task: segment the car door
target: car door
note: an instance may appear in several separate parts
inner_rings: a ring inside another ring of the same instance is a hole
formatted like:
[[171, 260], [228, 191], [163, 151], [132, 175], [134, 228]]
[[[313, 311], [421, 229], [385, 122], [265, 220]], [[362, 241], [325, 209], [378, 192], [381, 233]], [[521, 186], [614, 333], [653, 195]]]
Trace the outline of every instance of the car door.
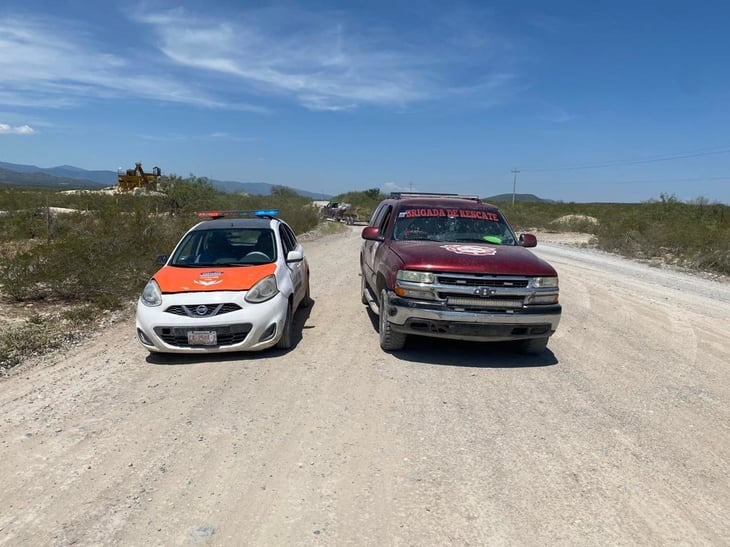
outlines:
[[[376, 279], [379, 261], [384, 249], [383, 241], [364, 240], [362, 248], [362, 260], [363, 264], [362, 273], [365, 277], [368, 284], [374, 289], [376, 286]], [[391, 204], [385, 203], [374, 214], [369, 225], [375, 227], [379, 228], [381, 236], [385, 237], [387, 228], [392, 212], [393, 208]]]
[[[305, 260], [286, 264], [291, 273], [291, 277], [293, 288], [295, 305], [303, 298], [306, 285], [306, 278], [307, 272]], [[285, 261], [290, 251], [297, 250], [303, 253], [303, 248], [296, 238], [292, 230], [285, 224], [280, 224], [279, 228], [280, 236], [283, 248]]]

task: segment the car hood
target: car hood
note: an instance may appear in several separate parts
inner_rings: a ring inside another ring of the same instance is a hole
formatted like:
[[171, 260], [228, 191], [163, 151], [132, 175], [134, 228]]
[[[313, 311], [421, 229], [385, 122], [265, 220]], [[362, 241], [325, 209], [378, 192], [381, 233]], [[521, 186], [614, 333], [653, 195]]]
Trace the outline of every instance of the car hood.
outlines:
[[161, 293], [203, 292], [208, 291], [223, 291], [230, 290], [234, 291], [249, 290], [260, 280], [275, 272], [276, 265], [272, 263], [263, 265], [228, 267], [198, 267], [194, 268], [186, 267], [166, 266], [159, 270], [153, 277], [160, 287]]
[[555, 276], [556, 272], [552, 266], [522, 246], [493, 245], [478, 243], [459, 243], [424, 241], [402, 241], [392, 243], [391, 249], [403, 261], [403, 268], [418, 270], [500, 275]]

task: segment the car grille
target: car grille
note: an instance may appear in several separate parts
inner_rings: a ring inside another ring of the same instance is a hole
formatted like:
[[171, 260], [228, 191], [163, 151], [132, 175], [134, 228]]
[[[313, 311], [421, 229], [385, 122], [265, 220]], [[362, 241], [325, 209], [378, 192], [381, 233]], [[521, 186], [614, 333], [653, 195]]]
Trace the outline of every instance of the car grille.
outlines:
[[508, 311], [523, 308], [525, 304], [525, 298], [532, 292], [528, 287], [530, 279], [526, 277], [471, 274], [443, 273], [436, 276], [437, 280], [434, 287], [436, 296], [449, 308], [455, 310], [467, 309], [473, 311]]
[[439, 274], [437, 277], [437, 284], [447, 285], [485, 287], [500, 288], [527, 288], [529, 280], [523, 277], [505, 277], [491, 276], [469, 275], [459, 275]]
[[446, 299], [448, 307], [459, 307], [481, 309], [519, 308], [523, 307], [524, 297], [511, 297], [507, 298], [501, 297], [493, 298], [495, 297], [470, 297], [448, 296]]
[[215, 304], [185, 305], [174, 305], [167, 308], [165, 312], [176, 315], [200, 318], [204, 318], [211, 317], [243, 309], [238, 304], [232, 303]]
[[187, 332], [192, 331], [208, 330], [216, 332], [218, 346], [225, 346], [237, 344], [243, 342], [252, 328], [250, 323], [221, 326], [170, 327], [155, 327], [154, 331], [164, 342], [170, 345], [178, 347], [192, 347], [188, 342]]

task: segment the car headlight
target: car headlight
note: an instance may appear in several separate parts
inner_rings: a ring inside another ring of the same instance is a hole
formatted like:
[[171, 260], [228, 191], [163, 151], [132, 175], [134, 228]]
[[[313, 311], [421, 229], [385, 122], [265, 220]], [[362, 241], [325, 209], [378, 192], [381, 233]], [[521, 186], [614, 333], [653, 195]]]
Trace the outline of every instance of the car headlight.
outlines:
[[558, 277], [535, 277], [531, 279], [530, 288], [558, 288]]
[[260, 303], [269, 300], [278, 294], [279, 290], [277, 285], [275, 275], [271, 275], [264, 278], [258, 282], [250, 289], [245, 297], [245, 300], [250, 303]]
[[398, 281], [402, 281], [414, 283], [429, 284], [433, 284], [435, 281], [435, 276], [432, 272], [427, 272], [404, 270], [399, 270], [397, 273], [396, 278]]
[[156, 281], [152, 279], [147, 284], [143, 290], [141, 295], [141, 299], [142, 303], [146, 305], [151, 307], [160, 306], [162, 302], [162, 297], [161, 292], [159, 286]]

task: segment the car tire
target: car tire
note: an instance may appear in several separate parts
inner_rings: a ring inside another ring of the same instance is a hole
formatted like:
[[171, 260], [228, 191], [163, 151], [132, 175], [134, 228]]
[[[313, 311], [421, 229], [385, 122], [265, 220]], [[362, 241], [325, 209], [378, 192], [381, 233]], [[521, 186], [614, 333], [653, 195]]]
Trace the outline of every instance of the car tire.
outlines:
[[286, 318], [282, 328], [282, 334], [276, 344], [276, 348], [287, 350], [291, 348], [293, 344], [293, 314], [292, 305], [290, 301], [287, 308]]
[[397, 351], [403, 349], [405, 344], [407, 335], [403, 333], [395, 332], [387, 318], [387, 314], [384, 305], [386, 294], [385, 288], [381, 292], [379, 304], [379, 338], [381, 350], [389, 351]]
[[367, 291], [369, 290], [366, 283], [364, 274], [361, 274], [361, 303], [364, 305], [368, 306], [369, 302], [367, 298]]
[[526, 354], [540, 354], [546, 350], [549, 338], [547, 336], [543, 338], [539, 338], [527, 339], [519, 341], [519, 349], [521, 353]]
[[310, 295], [310, 286], [309, 275], [307, 278], [307, 283], [305, 293], [299, 305], [302, 308], [307, 308], [311, 306], [313, 302]]

